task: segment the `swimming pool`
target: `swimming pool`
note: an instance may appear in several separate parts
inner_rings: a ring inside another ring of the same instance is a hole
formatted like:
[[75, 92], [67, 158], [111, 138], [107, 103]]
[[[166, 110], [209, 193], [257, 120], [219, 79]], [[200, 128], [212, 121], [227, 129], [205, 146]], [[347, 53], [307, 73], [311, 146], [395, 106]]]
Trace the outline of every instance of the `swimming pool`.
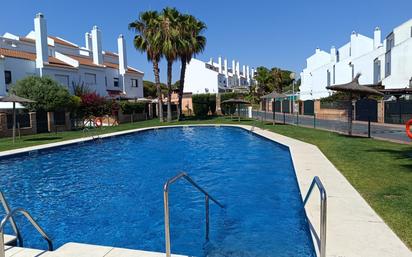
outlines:
[[[92, 142], [51, 149], [29, 154], [0, 159], [0, 175], [1, 189], [9, 200], [11, 207], [25, 207], [51, 236], [56, 247], [70, 241], [154, 251], [164, 251], [163, 183], [181, 171], [186, 171], [195, 181], [226, 206], [223, 210], [210, 202], [210, 241], [206, 243], [204, 237], [204, 196], [183, 181], [172, 186], [169, 192], [172, 252], [189, 255], [206, 256], [315, 256], [313, 245], [289, 151], [287, 148], [242, 129], [230, 127], [181, 127], [152, 130], [104, 139], [100, 143]], [[44, 248], [45, 244], [26, 222], [18, 220], [25, 239], [25, 246]]]

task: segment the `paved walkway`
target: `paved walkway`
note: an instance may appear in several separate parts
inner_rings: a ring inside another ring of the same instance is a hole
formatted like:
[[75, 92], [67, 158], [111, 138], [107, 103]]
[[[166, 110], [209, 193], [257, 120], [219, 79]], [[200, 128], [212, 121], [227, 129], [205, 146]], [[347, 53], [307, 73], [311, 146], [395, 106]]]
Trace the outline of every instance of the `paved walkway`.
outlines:
[[[313, 116], [303, 115], [298, 115], [300, 116], [290, 114], [276, 113], [275, 118], [277, 123], [283, 123], [284, 121], [288, 124], [300, 125], [308, 127], [312, 127], [334, 131], [346, 133], [348, 125], [346, 117], [342, 117], [342, 119], [336, 120], [330, 120], [315, 118]], [[375, 123], [371, 123], [371, 137], [391, 141], [406, 143], [412, 142], [412, 140], [407, 137], [404, 125]], [[354, 121], [353, 124], [353, 133], [357, 135], [368, 136], [368, 122]], [[253, 111], [253, 117], [273, 122], [273, 112]]]

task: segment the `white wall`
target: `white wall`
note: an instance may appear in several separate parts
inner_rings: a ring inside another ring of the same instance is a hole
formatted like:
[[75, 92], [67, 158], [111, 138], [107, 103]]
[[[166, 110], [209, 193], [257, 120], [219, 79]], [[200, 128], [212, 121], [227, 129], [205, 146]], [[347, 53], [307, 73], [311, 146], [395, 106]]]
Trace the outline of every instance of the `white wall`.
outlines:
[[205, 93], [207, 88], [209, 91], [209, 93], [218, 93], [218, 72], [213, 71], [209, 69], [205, 68], [205, 63], [197, 59], [193, 58], [187, 66], [185, 79], [185, 83], [184, 92], [192, 92], [193, 94], [200, 93]]

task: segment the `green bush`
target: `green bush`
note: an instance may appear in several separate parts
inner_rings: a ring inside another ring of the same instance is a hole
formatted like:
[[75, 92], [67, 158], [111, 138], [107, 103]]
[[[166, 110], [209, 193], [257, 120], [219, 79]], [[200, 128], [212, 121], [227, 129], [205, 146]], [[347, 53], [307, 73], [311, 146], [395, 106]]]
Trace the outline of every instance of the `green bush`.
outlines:
[[194, 111], [195, 116], [198, 116], [203, 117], [208, 115], [209, 109], [209, 94], [196, 94], [192, 96], [193, 111]]
[[120, 103], [120, 107], [123, 113], [126, 114], [143, 113], [145, 108], [145, 103], [137, 103], [125, 101], [123, 101]]
[[221, 111], [223, 115], [229, 115], [229, 114], [233, 115], [235, 113], [236, 109], [236, 105], [234, 104], [222, 104], [223, 101], [231, 99], [235, 99], [242, 98], [243, 96], [243, 94], [235, 92], [226, 92], [228, 93], [224, 93], [220, 94], [221, 107]]
[[33, 103], [24, 104], [29, 110], [34, 111], [59, 111], [63, 110], [70, 109], [72, 102], [72, 98], [67, 88], [66, 88], [61, 85], [56, 81], [49, 77], [29, 76], [25, 78], [16, 82], [16, 84], [12, 87], [11, 92], [18, 96], [30, 99], [36, 101]]
[[210, 94], [209, 96], [208, 103], [210, 112], [211, 110], [211, 112], [213, 116], [216, 112], [216, 95], [214, 94]]

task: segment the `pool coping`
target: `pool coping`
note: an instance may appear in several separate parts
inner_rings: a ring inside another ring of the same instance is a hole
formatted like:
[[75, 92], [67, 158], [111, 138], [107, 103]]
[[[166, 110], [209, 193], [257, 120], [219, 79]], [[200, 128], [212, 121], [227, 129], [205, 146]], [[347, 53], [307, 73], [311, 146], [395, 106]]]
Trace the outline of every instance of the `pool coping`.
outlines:
[[[190, 124], [186, 125], [156, 126], [122, 131], [99, 135], [98, 137], [86, 137], [47, 144], [10, 150], [0, 152], [0, 158], [10, 156], [57, 147], [64, 146], [139, 132], [156, 129], [179, 127], [239, 127], [289, 148], [302, 198], [305, 196], [314, 176], [318, 176], [324, 185], [328, 194], [328, 210], [326, 256], [331, 257], [373, 257], [377, 256], [396, 257], [411, 257], [412, 253], [373, 209], [368, 204], [356, 190], [316, 146], [266, 130], [247, 125], [227, 124]], [[320, 204], [319, 197], [314, 193], [305, 209], [308, 217], [315, 230], [319, 231]], [[313, 236], [316, 251], [316, 241]]]

